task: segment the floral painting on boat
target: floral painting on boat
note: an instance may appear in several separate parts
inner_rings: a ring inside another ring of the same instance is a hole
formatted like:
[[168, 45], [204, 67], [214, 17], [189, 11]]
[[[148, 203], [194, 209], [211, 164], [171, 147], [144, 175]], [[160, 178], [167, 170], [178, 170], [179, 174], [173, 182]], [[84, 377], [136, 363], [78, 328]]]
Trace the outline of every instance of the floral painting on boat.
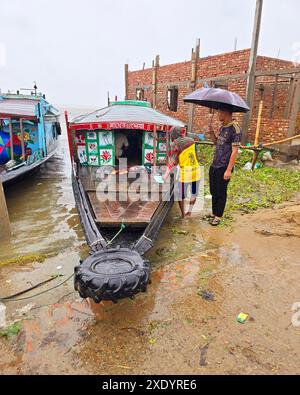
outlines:
[[98, 146], [96, 142], [88, 142], [88, 150], [89, 154], [98, 154]]
[[95, 132], [87, 132], [87, 138], [90, 140], [97, 140], [97, 133]]
[[112, 165], [114, 164], [113, 157], [113, 150], [111, 149], [100, 149], [100, 159], [101, 165]]
[[88, 164], [91, 166], [99, 166], [99, 159], [98, 155], [89, 155]]
[[153, 156], [154, 158], [153, 150], [149, 149], [145, 149], [144, 154], [144, 164], [147, 163], [153, 163]]

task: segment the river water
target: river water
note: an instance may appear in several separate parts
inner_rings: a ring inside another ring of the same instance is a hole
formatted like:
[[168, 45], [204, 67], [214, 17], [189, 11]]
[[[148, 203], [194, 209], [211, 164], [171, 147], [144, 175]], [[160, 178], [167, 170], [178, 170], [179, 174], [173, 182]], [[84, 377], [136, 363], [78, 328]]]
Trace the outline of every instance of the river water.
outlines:
[[[56, 254], [74, 246], [78, 246], [84, 242], [84, 238], [76, 208], [71, 185], [71, 166], [68, 149], [66, 128], [62, 110], [61, 113], [61, 124], [63, 132], [59, 139], [59, 144], [56, 155], [44, 164], [39, 171], [25, 179], [6, 188], [5, 191], [12, 231], [11, 239], [0, 244], [0, 260], [13, 258], [31, 254]], [[89, 109], [68, 109], [69, 119], [91, 110]]]

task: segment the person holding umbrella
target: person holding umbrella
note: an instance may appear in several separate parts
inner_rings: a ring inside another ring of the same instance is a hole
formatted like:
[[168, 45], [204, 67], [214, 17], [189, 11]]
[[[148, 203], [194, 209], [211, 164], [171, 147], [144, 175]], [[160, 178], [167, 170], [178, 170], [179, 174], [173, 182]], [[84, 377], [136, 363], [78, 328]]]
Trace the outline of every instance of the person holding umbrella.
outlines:
[[219, 119], [222, 124], [218, 134], [215, 134], [211, 126], [212, 120], [209, 128], [211, 139], [216, 145], [216, 149], [213, 161], [209, 172], [210, 190], [212, 197], [212, 215], [208, 216], [212, 226], [218, 226], [221, 222], [225, 210], [227, 199], [227, 190], [232, 174], [241, 141], [241, 133], [239, 127], [233, 121], [233, 112], [248, 112], [249, 108], [242, 98], [236, 94], [226, 90], [211, 88], [204, 88], [194, 92], [186, 97], [184, 101], [190, 103], [197, 104], [217, 110], [219, 114]]
[[213, 161], [209, 171], [210, 192], [212, 196], [212, 216], [210, 216], [212, 226], [219, 226], [225, 210], [227, 199], [227, 190], [232, 174], [241, 141], [241, 133], [237, 124], [233, 122], [231, 110], [225, 109], [219, 109], [219, 119], [222, 124], [222, 126], [217, 136], [210, 125], [210, 136], [212, 141], [216, 144], [216, 148]]

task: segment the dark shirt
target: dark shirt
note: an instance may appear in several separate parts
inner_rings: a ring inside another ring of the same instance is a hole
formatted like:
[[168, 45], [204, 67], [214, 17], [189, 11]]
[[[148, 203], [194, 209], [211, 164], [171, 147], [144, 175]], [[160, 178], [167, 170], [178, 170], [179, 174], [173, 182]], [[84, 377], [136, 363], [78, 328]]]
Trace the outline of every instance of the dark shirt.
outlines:
[[217, 138], [216, 149], [212, 165], [212, 167], [217, 168], [228, 167], [228, 166], [232, 152], [232, 146], [240, 146], [241, 142], [241, 132], [239, 126], [233, 122], [228, 125], [222, 127]]

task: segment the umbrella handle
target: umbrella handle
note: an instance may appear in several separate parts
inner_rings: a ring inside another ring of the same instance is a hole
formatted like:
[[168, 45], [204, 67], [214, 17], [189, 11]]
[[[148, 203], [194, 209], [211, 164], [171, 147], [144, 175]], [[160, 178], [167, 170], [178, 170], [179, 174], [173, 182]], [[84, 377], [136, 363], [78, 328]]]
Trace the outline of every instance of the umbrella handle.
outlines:
[[215, 113], [214, 109], [210, 117], [209, 128], [210, 130], [213, 122], [213, 121]]

